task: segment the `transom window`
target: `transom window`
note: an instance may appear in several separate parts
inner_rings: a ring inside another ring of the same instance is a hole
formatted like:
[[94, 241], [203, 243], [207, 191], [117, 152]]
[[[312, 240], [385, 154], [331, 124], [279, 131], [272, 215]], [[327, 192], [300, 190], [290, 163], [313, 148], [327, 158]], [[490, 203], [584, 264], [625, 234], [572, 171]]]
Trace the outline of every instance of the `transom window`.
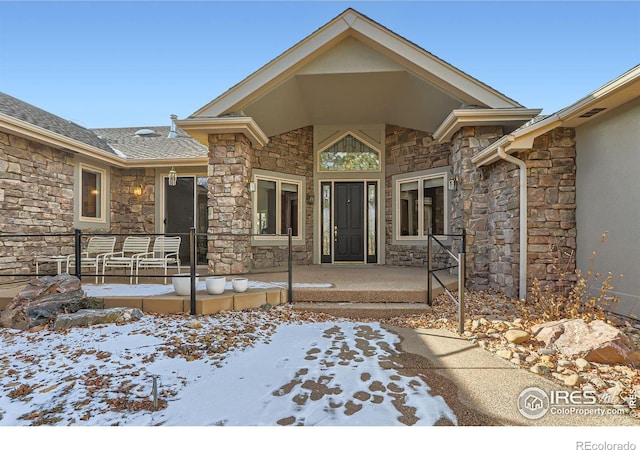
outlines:
[[326, 149], [320, 152], [319, 157], [319, 171], [380, 171], [380, 156], [378, 151], [370, 147], [350, 134], [346, 136]]
[[443, 172], [421, 176], [403, 176], [394, 180], [395, 197], [395, 239], [400, 240], [426, 240], [430, 227], [435, 235], [445, 234], [447, 227], [448, 203], [446, 186], [447, 182], [447, 175]]
[[104, 212], [105, 208], [105, 196], [104, 198], [106, 174], [104, 170], [82, 165], [80, 167], [80, 219], [86, 221], [105, 221], [105, 216]]
[[303, 237], [302, 232], [304, 198], [303, 182], [293, 177], [289, 178], [287, 175], [273, 174], [268, 175], [259, 170], [254, 177], [255, 189], [253, 207], [253, 220], [254, 232], [260, 240], [262, 236], [267, 239], [278, 239], [282, 237], [277, 235], [287, 235], [290, 227], [293, 237], [299, 239]]

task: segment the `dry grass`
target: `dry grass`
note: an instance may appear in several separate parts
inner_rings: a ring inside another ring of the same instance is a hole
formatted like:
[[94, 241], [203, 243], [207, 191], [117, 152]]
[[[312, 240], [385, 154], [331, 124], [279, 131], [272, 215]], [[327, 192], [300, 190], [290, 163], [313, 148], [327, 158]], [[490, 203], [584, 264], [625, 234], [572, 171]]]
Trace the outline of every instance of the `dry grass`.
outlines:
[[[613, 273], [604, 275], [594, 270], [599, 252], [597, 249], [589, 259], [591, 265], [585, 274], [578, 269], [572, 272], [569, 268], [574, 259], [573, 251], [564, 261], [556, 255], [551, 255], [555, 263], [551, 266], [557, 271], [558, 281], [554, 287], [543, 285], [538, 279], [532, 279], [532, 290], [526, 301], [521, 303], [521, 314], [523, 318], [535, 322], [543, 322], [564, 319], [571, 319], [580, 318], [586, 321], [601, 320], [608, 321], [609, 316], [608, 312], [619, 299], [612, 294], [612, 287]], [[607, 232], [602, 234], [601, 247], [606, 243]]]

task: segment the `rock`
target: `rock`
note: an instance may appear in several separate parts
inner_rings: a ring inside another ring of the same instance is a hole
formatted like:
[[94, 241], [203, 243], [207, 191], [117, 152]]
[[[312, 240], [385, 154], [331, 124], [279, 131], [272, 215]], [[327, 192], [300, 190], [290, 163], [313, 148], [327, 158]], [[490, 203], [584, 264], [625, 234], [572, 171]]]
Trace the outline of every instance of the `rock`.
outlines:
[[540, 349], [539, 352], [542, 355], [546, 355], [551, 356], [549, 355], [553, 355], [557, 352], [553, 349]]
[[640, 354], [635, 349], [631, 340], [618, 329], [600, 320], [596, 320], [588, 323], [581, 319], [568, 320], [562, 324], [563, 332], [552, 344], [561, 352], [571, 358], [580, 357], [591, 362], [607, 364], [637, 364], [640, 360]]
[[502, 349], [503, 350], [499, 350], [495, 353], [499, 356], [505, 359], [510, 360], [512, 357], [512, 353], [510, 350]]
[[511, 343], [518, 344], [523, 343], [530, 339], [530, 334], [523, 330], [513, 329], [509, 329], [511, 330], [506, 331], [504, 335], [507, 341]]
[[498, 333], [498, 330], [495, 328], [489, 328], [486, 330], [487, 334], [494, 334]]
[[478, 333], [474, 336], [478, 339], [483, 339], [487, 338], [487, 334], [483, 333], [479, 332], [481, 333]]
[[530, 355], [526, 357], [525, 360], [527, 363], [531, 363], [536, 362], [539, 358], [538, 356], [534, 355]]
[[478, 329], [480, 325], [479, 321], [477, 320], [473, 320], [471, 324], [471, 331], [474, 331]]
[[54, 330], [66, 329], [74, 327], [81, 327], [105, 323], [120, 323], [136, 321], [145, 316], [140, 309], [134, 308], [118, 307], [120, 308], [113, 308], [100, 310], [90, 309], [83, 309], [71, 314], [61, 314], [56, 317], [53, 327]]
[[530, 371], [536, 374], [547, 374], [551, 372], [551, 369], [547, 366], [543, 364], [534, 364], [530, 369]]
[[584, 382], [584, 381], [581, 376], [577, 374], [573, 374], [568, 376], [564, 379], [564, 384], [567, 386], [571, 386], [573, 387], [578, 386]]
[[544, 343], [546, 347], [550, 347], [564, 332], [564, 328], [563, 326], [567, 319], [563, 319], [563, 320], [548, 322], [541, 324], [532, 326], [532, 332], [534, 337], [539, 341]]
[[592, 367], [591, 363], [582, 358], [577, 358], [574, 362], [576, 366], [577, 367], [581, 370], [586, 370]]
[[44, 324], [60, 313], [72, 313], [82, 309], [85, 298], [85, 293], [82, 289], [80, 280], [74, 276], [67, 274], [63, 274], [52, 277], [46, 276], [31, 280], [23, 290], [17, 294], [7, 306], [0, 316], [0, 323], [3, 327], [27, 330]]
[[203, 327], [202, 323], [198, 320], [195, 319], [190, 321], [185, 324], [186, 327], [192, 329], [199, 329]]
[[609, 388], [605, 391], [601, 393], [600, 398], [604, 403], [614, 405], [622, 404], [622, 400], [620, 396], [623, 390], [620, 386], [614, 386]]
[[574, 364], [570, 361], [562, 359], [561, 359], [557, 361], [557, 365], [560, 367], [567, 368], [565, 367], [569, 367]]

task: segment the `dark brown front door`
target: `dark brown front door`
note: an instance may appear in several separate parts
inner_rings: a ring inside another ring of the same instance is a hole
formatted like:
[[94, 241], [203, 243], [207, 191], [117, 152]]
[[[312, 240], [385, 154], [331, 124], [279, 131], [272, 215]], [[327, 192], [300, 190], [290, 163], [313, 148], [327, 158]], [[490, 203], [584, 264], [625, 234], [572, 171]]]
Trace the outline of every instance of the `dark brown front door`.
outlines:
[[364, 262], [364, 244], [365, 234], [364, 211], [364, 183], [360, 182], [337, 182], [333, 185], [335, 190], [334, 197], [335, 202], [334, 209], [334, 262]]

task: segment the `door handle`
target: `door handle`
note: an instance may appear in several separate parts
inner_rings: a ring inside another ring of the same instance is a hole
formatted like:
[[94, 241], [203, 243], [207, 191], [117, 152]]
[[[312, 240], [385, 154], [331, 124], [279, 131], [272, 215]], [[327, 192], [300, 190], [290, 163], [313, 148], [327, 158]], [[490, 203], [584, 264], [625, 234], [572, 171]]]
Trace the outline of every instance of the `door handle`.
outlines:
[[337, 242], [338, 238], [338, 229], [337, 225], [335, 226], [334, 227], [334, 241]]

